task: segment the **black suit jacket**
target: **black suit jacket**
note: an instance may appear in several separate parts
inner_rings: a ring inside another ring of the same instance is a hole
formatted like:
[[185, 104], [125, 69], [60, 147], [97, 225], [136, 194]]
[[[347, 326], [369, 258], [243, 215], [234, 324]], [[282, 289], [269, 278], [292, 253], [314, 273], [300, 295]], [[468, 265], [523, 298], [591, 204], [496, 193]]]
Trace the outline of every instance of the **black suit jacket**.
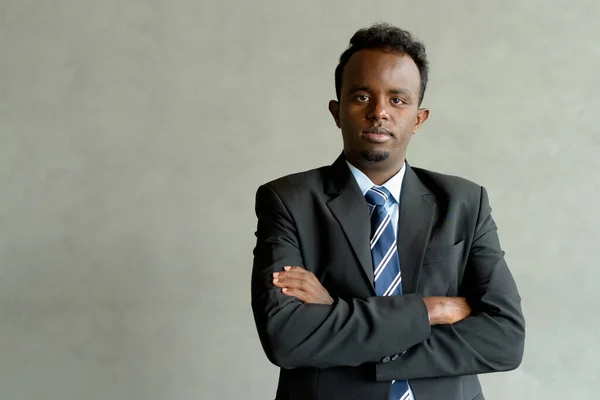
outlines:
[[[484, 399], [476, 374], [514, 369], [521, 363], [525, 331], [518, 290], [504, 259], [485, 189], [467, 180], [407, 166], [402, 188], [398, 229], [398, 249], [403, 280], [401, 296], [377, 297], [373, 286], [373, 268], [369, 244], [370, 224], [366, 202], [344, 159], [341, 155], [333, 165], [281, 178], [261, 186], [256, 193], [257, 226], [251, 289], [253, 312], [260, 340], [269, 361], [281, 367], [276, 399], [328, 400], [349, 399], [389, 400], [390, 380], [408, 378], [416, 400]], [[272, 284], [272, 274], [286, 265], [297, 265], [313, 272], [335, 300], [333, 305], [305, 304], [284, 294]], [[455, 324], [430, 327], [424, 296], [465, 296], [474, 311], [471, 316]]]

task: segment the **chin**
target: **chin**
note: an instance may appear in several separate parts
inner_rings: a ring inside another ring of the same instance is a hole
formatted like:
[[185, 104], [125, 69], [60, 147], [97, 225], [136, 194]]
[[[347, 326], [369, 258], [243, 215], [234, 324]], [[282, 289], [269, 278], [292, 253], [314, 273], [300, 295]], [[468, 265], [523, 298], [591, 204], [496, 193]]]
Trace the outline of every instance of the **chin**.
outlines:
[[382, 150], [364, 150], [361, 152], [361, 156], [364, 161], [377, 163], [385, 161], [389, 158], [390, 154], [388, 151]]

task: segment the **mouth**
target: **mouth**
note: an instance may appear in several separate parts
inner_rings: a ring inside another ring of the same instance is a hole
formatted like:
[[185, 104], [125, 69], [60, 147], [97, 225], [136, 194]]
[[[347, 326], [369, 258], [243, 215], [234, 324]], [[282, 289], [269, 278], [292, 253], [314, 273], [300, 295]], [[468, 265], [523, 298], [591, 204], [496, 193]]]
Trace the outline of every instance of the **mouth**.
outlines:
[[371, 142], [378, 143], [383, 143], [388, 141], [392, 139], [392, 135], [391, 132], [384, 128], [373, 128], [362, 131], [362, 136], [366, 139]]

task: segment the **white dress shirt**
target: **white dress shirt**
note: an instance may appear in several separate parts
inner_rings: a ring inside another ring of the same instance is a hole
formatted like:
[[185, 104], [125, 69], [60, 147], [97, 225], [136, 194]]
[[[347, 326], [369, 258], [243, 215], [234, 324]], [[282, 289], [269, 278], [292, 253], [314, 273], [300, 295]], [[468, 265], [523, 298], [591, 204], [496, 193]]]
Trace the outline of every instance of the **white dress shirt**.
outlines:
[[[399, 213], [399, 203], [402, 184], [406, 169], [406, 164], [405, 162], [400, 171], [381, 186], [385, 187], [389, 191], [391, 195], [385, 203], [385, 208], [390, 215], [394, 230], [395, 235], [397, 236]], [[346, 162], [364, 196], [370, 188], [376, 185], [361, 171], [347, 161]], [[410, 394], [406, 400], [414, 400], [414, 396], [409, 384], [409, 390]]]

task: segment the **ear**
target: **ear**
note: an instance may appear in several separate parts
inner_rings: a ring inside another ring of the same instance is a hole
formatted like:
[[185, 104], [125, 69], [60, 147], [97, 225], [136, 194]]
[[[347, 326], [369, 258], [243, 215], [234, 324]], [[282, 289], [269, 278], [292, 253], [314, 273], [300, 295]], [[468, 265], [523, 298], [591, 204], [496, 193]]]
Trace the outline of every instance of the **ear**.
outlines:
[[339, 111], [340, 105], [338, 101], [332, 100], [329, 103], [329, 110], [335, 121], [337, 128], [341, 128], [340, 122]]
[[427, 119], [429, 115], [429, 109], [423, 108], [422, 108], [418, 110], [415, 126], [414, 126], [412, 134], [416, 134], [422, 125]]

